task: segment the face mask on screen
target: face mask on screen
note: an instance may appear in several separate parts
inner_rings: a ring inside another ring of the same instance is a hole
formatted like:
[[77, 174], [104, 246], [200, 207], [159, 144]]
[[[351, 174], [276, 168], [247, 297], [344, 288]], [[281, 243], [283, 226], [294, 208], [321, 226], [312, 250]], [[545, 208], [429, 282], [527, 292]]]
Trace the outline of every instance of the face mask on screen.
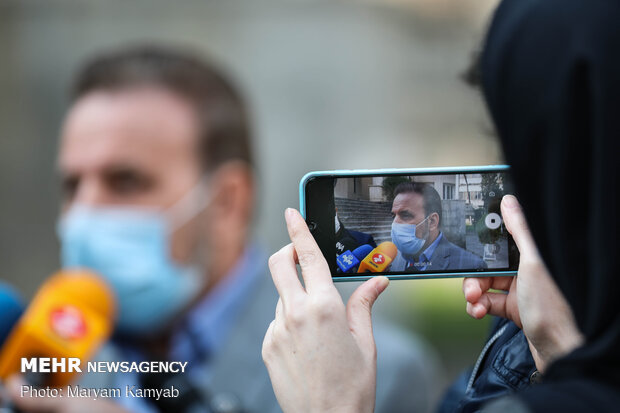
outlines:
[[424, 245], [427, 239], [423, 238], [417, 238], [416, 233], [417, 226], [418, 226], [428, 219], [428, 216], [418, 224], [410, 224], [393, 222], [391, 232], [392, 241], [401, 253], [407, 255], [414, 255], [418, 253]]
[[58, 222], [58, 232], [62, 249], [61, 256], [63, 268], [87, 268], [97, 273], [107, 281], [116, 293], [118, 307], [117, 331], [124, 335], [153, 334], [163, 327], [196, 296], [206, 281], [204, 270], [200, 265], [184, 265], [176, 262], [171, 258], [170, 245], [172, 233], [198, 215], [208, 206], [210, 199], [206, 193], [205, 183], [202, 181], [173, 206], [166, 210], [132, 207], [91, 207], [83, 205], [74, 205]]

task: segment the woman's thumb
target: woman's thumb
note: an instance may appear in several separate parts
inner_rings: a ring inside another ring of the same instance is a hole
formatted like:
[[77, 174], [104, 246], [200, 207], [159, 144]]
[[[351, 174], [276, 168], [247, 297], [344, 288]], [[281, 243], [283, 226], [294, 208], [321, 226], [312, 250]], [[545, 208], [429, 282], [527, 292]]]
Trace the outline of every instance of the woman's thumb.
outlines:
[[373, 305], [381, 293], [386, 289], [389, 284], [389, 278], [382, 276], [378, 276], [370, 279], [357, 288], [350, 298], [347, 305], [347, 315], [350, 329], [356, 338], [365, 346], [373, 343], [371, 310]]

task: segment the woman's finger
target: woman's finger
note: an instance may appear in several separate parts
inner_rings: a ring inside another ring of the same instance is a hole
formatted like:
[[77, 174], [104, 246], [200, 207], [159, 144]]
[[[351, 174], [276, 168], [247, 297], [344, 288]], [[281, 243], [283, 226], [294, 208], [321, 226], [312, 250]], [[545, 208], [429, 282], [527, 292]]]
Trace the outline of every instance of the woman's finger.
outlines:
[[538, 257], [538, 252], [520, 205], [517, 199], [512, 195], [506, 195], [502, 198], [501, 207], [502, 216], [507, 229], [512, 236], [516, 244], [521, 256]]
[[476, 303], [484, 293], [492, 289], [494, 290], [509, 291], [514, 278], [513, 276], [497, 276], [493, 277], [469, 277], [464, 279], [463, 284], [463, 292], [467, 302]]
[[305, 293], [297, 274], [297, 268], [295, 262], [293, 244], [288, 244], [270, 257], [269, 262], [269, 266], [273, 281], [282, 301], [294, 300]]
[[476, 303], [467, 302], [467, 312], [473, 317], [479, 319], [488, 314], [512, 320], [521, 329], [521, 323], [518, 312], [511, 311], [510, 306], [508, 304], [509, 296], [504, 293], [485, 292]]
[[310, 293], [314, 290], [323, 290], [334, 287], [328, 264], [316, 242], [310, 232], [305, 221], [298, 211], [288, 207], [285, 213], [288, 231], [295, 250], [302, 273], [306, 290]]
[[487, 291], [491, 286], [492, 281], [492, 277], [468, 277], [464, 278], [462, 287], [463, 291], [465, 297], [468, 302], [474, 302], [478, 301], [483, 292]]
[[364, 283], [355, 290], [349, 299], [346, 307], [350, 330], [357, 338], [363, 348], [369, 348], [373, 347], [374, 339], [372, 329], [372, 307], [379, 296], [389, 285], [389, 278], [382, 276], [380, 277], [374, 277]]

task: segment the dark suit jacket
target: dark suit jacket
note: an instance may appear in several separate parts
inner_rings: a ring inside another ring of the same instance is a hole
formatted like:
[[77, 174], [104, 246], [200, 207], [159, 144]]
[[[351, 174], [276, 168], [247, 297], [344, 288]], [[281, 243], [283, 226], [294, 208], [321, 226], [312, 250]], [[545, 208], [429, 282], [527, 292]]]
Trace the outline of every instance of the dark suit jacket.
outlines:
[[[430, 259], [430, 263], [423, 272], [430, 272], [440, 270], [478, 269], [487, 268], [487, 265], [482, 258], [448, 241], [444, 234]], [[407, 262], [399, 251], [391, 266], [391, 271], [408, 271], [407, 266]], [[410, 267], [411, 272], [415, 272], [415, 267]]]
[[360, 246], [366, 244], [370, 245], [375, 249], [377, 245], [372, 235], [365, 233], [357, 231], [345, 229], [356, 241], [358, 241]]

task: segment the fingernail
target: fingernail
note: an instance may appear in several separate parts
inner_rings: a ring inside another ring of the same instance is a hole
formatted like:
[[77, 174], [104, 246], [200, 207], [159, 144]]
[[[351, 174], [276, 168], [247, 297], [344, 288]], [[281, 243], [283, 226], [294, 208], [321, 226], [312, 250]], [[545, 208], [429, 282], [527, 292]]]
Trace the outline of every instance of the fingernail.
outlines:
[[378, 281], [376, 286], [379, 293], [383, 292], [388, 286], [390, 282], [390, 281], [387, 277], [381, 276]]
[[502, 203], [508, 208], [519, 208], [519, 204], [515, 196], [513, 195], [505, 195], [502, 200]]
[[290, 219], [292, 217], [294, 209], [290, 208], [286, 208], [285, 211], [285, 218]]
[[[476, 318], [482, 318], [484, 315], [485, 309], [484, 305], [483, 305], [479, 303], [475, 303], [473, 307], [473, 311], [477, 313], [476, 316]], [[481, 314], [483, 315], [480, 315]]]

